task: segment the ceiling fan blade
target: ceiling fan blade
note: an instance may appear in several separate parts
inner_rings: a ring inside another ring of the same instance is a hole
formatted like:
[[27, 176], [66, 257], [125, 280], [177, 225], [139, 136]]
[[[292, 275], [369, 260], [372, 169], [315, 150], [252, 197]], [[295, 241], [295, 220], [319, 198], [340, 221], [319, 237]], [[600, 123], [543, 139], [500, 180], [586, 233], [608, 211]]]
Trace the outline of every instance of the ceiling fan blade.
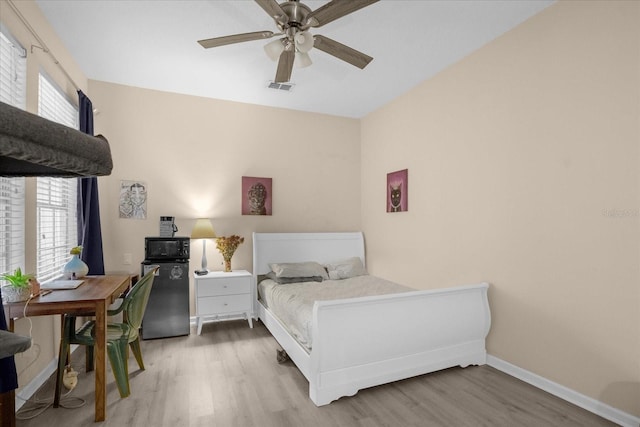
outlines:
[[249, 41], [265, 39], [271, 38], [275, 33], [271, 31], [261, 31], [257, 32], [245, 33], [233, 35], [200, 40], [197, 42], [205, 48], [211, 48], [231, 44]]
[[262, 9], [279, 24], [283, 25], [287, 23], [288, 17], [276, 0], [255, 0]]
[[295, 55], [295, 53], [293, 49], [289, 50], [285, 50], [281, 53], [278, 64], [275, 80], [276, 83], [280, 83], [289, 82], [291, 77]]
[[306, 27], [319, 27], [374, 3], [380, 0], [333, 0], [323, 6], [311, 12], [307, 17]]
[[373, 59], [373, 58], [367, 55], [322, 35], [315, 35], [314, 47], [340, 59], [353, 65], [361, 69], [365, 68]]

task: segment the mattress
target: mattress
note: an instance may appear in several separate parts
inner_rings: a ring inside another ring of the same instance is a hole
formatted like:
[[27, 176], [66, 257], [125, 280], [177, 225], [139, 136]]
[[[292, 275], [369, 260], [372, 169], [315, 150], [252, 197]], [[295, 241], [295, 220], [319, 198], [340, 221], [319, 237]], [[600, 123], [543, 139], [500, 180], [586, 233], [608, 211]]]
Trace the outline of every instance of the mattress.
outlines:
[[263, 304], [285, 327], [293, 337], [305, 348], [310, 351], [312, 347], [312, 330], [311, 320], [314, 301], [332, 300], [406, 292], [416, 290], [375, 276], [363, 275], [341, 280], [327, 280], [320, 282], [304, 282], [288, 284], [279, 284], [269, 279], [262, 280], [258, 286], [259, 296]]

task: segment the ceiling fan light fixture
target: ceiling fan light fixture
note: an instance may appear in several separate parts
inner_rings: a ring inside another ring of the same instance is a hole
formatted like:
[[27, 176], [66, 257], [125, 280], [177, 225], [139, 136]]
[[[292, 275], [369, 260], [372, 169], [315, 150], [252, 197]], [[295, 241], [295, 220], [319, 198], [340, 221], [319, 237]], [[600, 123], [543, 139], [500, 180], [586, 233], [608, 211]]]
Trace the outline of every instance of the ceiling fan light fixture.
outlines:
[[295, 55], [295, 65], [299, 68], [304, 68], [309, 66], [312, 65], [312, 61], [310, 57], [307, 53], [303, 52], [296, 52]]
[[268, 57], [273, 61], [277, 61], [285, 48], [283, 44], [281, 38], [268, 43], [263, 47]]
[[314, 39], [312, 34], [307, 31], [303, 31], [305, 32], [300, 32], [295, 35], [294, 39], [297, 50], [303, 53], [307, 53], [314, 45]]

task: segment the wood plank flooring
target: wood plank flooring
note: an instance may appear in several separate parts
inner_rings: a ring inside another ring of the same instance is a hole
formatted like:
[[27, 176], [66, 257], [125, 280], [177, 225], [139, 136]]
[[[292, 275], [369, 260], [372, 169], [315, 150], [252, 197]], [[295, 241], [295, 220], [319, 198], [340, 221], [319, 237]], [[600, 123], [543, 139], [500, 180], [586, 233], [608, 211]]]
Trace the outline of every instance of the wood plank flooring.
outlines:
[[[250, 329], [244, 320], [205, 324], [201, 336], [196, 336], [194, 327], [190, 336], [144, 341], [142, 347], [146, 370], [140, 372], [133, 357], [129, 359], [132, 396], [120, 399], [111, 371], [107, 372], [107, 421], [99, 424], [94, 423], [93, 373], [84, 373], [84, 351], [76, 351], [73, 357], [74, 367], [79, 373], [79, 384], [63, 401], [70, 406], [76, 404], [70, 397], [81, 397], [86, 403], [78, 409], [48, 407], [41, 415], [29, 420], [18, 419], [17, 427], [122, 426], [141, 427], [250, 427], [289, 427], [470, 426], [609, 426], [615, 425], [593, 414], [487, 366], [450, 369], [364, 390], [352, 397], [345, 397], [319, 408], [308, 399], [308, 382], [291, 361], [278, 365], [276, 358], [277, 343], [259, 321]], [[38, 398], [49, 401], [53, 395], [54, 378], [50, 378], [37, 393]], [[24, 405], [20, 412], [36, 404], [29, 402]]]

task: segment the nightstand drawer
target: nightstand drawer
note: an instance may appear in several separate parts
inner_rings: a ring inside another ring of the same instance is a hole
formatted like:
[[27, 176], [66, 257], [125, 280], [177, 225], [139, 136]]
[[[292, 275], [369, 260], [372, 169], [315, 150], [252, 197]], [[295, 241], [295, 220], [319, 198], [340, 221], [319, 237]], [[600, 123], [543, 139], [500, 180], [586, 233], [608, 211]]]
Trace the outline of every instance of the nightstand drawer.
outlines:
[[250, 327], [253, 328], [253, 323], [255, 296], [253, 284], [254, 280], [252, 275], [246, 270], [235, 270], [231, 272], [211, 271], [204, 275], [195, 275], [194, 279], [195, 301], [197, 324], [197, 335], [201, 334], [203, 323], [207, 320], [219, 321], [243, 318], [247, 320]]
[[203, 280], [198, 282], [197, 287], [197, 298], [203, 297], [238, 294], [249, 294], [250, 290], [251, 278], [242, 277], [240, 278], [218, 279], [212, 280]]
[[239, 295], [231, 295], [199, 298], [197, 302], [197, 315], [205, 315], [229, 313], [233, 312], [250, 311], [251, 307], [251, 294], [241, 294]]

